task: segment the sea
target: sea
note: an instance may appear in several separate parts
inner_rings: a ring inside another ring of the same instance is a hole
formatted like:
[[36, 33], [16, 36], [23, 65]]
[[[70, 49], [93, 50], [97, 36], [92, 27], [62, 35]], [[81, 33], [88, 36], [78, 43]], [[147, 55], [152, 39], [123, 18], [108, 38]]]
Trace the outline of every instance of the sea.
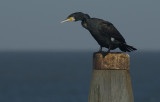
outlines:
[[[89, 89], [92, 72], [92, 67], [93, 53], [95, 52], [89, 51], [69, 51], [65, 52], [51, 51], [21, 51], [17, 52], [13, 51], [0, 52], [0, 102], [88, 102]], [[134, 102], [160, 102], [160, 51], [134, 51], [136, 52], [129, 53], [130, 57], [130, 75], [131, 75], [134, 98]]]

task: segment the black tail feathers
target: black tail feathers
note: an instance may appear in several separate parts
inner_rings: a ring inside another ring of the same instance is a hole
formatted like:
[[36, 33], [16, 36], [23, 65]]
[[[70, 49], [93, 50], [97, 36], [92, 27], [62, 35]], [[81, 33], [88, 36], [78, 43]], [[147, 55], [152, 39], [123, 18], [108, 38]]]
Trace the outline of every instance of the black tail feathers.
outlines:
[[119, 49], [122, 51], [126, 52], [130, 52], [136, 50], [138, 50], [132, 46], [128, 45], [124, 43], [122, 43], [121, 45], [120, 43]]

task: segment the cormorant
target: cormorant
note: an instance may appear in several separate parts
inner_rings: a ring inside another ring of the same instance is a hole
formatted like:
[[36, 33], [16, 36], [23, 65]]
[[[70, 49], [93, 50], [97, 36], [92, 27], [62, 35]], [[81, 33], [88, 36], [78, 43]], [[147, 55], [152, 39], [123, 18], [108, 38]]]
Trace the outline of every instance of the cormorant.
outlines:
[[122, 35], [120, 33], [114, 26], [111, 22], [105, 21], [101, 19], [97, 18], [92, 18], [87, 14], [85, 14], [81, 12], [77, 12], [70, 14], [67, 18], [67, 19], [63, 21], [61, 21], [61, 23], [69, 21], [81, 21], [82, 26], [87, 29], [98, 43], [100, 46], [99, 52], [102, 52], [102, 47], [104, 47], [108, 48], [107, 54], [108, 52], [109, 54], [110, 50], [115, 50], [113, 49], [119, 48], [121, 51], [126, 52], [130, 52], [134, 50], [138, 50], [132, 46], [126, 44], [126, 42]]

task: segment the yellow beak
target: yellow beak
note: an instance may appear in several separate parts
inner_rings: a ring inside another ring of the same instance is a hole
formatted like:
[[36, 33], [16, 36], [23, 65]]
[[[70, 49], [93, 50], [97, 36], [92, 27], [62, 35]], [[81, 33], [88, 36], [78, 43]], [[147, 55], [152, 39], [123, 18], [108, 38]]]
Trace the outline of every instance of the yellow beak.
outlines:
[[73, 17], [71, 17], [67, 19], [60, 22], [63, 23], [69, 21], [75, 21], [75, 18]]

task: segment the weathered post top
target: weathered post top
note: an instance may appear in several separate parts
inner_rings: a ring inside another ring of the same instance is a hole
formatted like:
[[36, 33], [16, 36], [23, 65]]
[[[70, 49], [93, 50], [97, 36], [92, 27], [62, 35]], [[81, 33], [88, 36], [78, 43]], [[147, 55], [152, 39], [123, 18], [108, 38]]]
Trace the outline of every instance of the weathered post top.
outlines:
[[94, 52], [93, 61], [93, 69], [100, 70], [107, 70], [105, 69], [110, 70], [129, 70], [129, 55], [125, 53], [119, 53], [115, 52], [109, 53], [104, 57], [103, 56], [105, 52], [96, 52], [95, 54]]
[[104, 58], [105, 52], [97, 52], [99, 53], [94, 53], [93, 58], [93, 67], [91, 83], [90, 87], [90, 91], [89, 95], [88, 102], [134, 102], [134, 98], [133, 96], [131, 80], [129, 70], [129, 55], [125, 53], [108, 53]]

